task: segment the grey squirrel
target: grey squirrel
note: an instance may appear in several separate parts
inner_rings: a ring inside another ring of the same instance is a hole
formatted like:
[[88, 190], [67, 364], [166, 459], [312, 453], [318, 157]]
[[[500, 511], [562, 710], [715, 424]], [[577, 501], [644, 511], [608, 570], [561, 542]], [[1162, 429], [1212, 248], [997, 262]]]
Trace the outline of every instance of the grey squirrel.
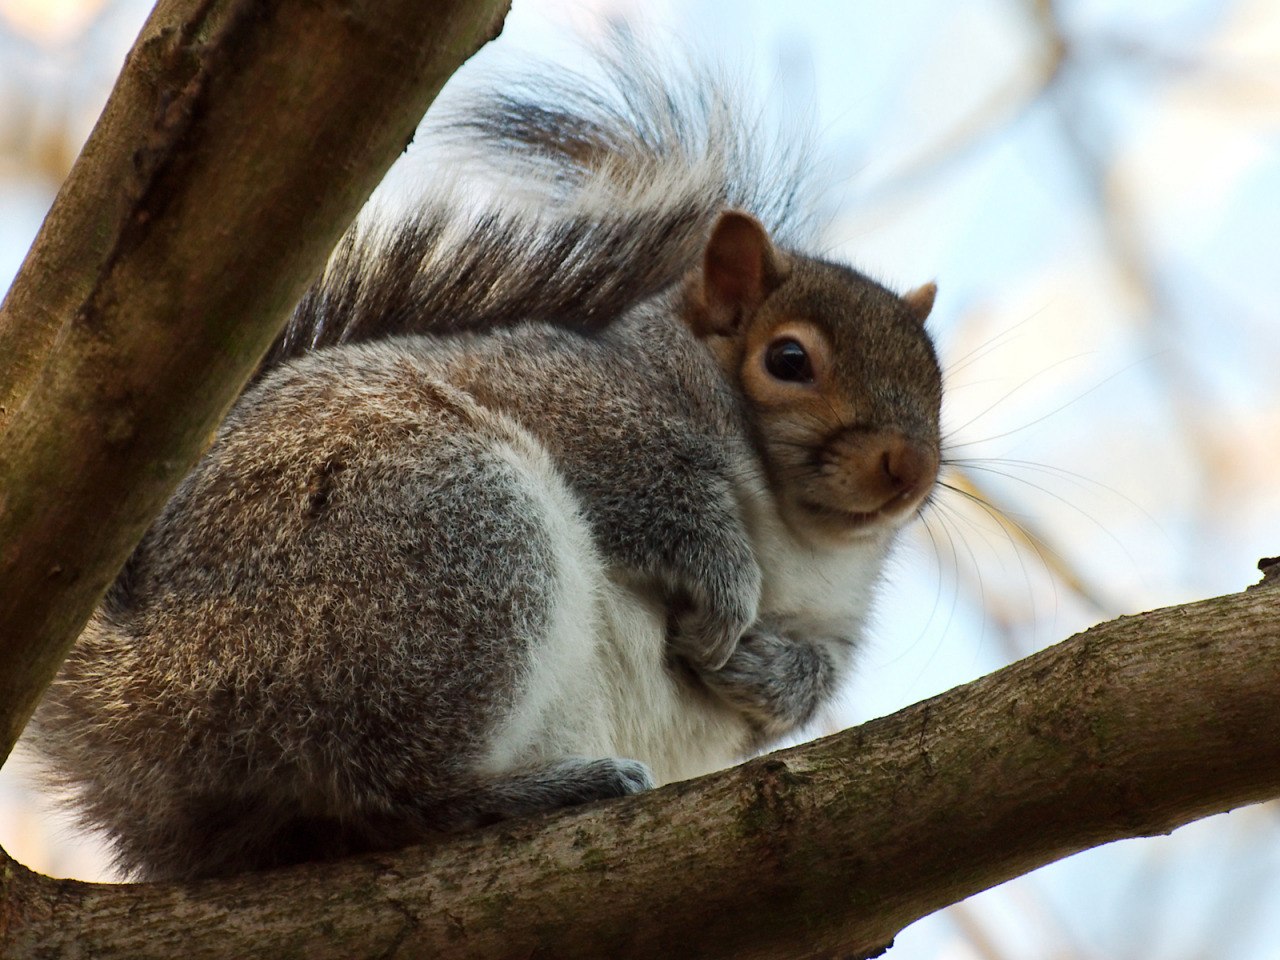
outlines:
[[934, 301], [932, 284], [900, 297], [859, 273], [775, 242], [796, 224], [796, 165], [778, 174], [755, 148], [756, 131], [723, 90], [703, 78], [682, 88], [658, 67], [615, 63], [611, 88], [559, 77], [549, 100], [520, 87], [473, 95], [448, 128], [457, 145], [506, 174], [525, 197], [474, 209], [446, 195], [393, 228], [354, 227], [200, 460], [141, 542], [88, 625], [35, 715], [29, 739], [89, 824], [105, 832], [123, 869], [142, 878], [200, 878], [396, 846], [510, 817], [627, 794], [725, 766], [805, 724], [846, 678], [892, 537], [929, 495], [938, 470], [941, 375], [924, 322]]

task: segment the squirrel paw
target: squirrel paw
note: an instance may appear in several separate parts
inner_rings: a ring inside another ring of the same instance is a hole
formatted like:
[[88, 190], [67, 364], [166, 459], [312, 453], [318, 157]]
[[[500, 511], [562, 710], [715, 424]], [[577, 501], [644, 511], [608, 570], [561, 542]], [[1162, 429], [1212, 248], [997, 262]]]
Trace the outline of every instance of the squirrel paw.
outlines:
[[817, 645], [758, 624], [744, 635], [733, 654], [722, 669], [702, 674], [706, 683], [757, 723], [762, 732], [769, 735], [780, 735], [804, 725], [831, 695], [837, 682], [837, 676], [830, 657]]
[[668, 640], [674, 653], [690, 662], [694, 667], [705, 670], [718, 670], [728, 661], [743, 634], [757, 619], [762, 587], [763, 573], [744, 534], [731, 526], [726, 529], [711, 529], [700, 534], [703, 548], [691, 552], [669, 571], [666, 585], [671, 601]]
[[636, 794], [651, 789], [655, 786], [655, 778], [649, 767], [643, 762], [627, 758], [608, 757], [596, 759], [570, 759], [562, 762], [554, 768], [565, 793], [563, 804], [568, 805], [597, 800], [621, 797]]
[[719, 670], [730, 660], [743, 633], [749, 625], [749, 620], [735, 618], [725, 619], [714, 618], [702, 612], [694, 610], [677, 616], [669, 640], [676, 652], [700, 668], [707, 670]]
[[682, 610], [675, 614], [668, 639], [675, 651], [701, 669], [714, 671], [723, 668], [733, 655], [741, 637], [756, 619], [759, 591], [758, 582], [752, 590], [740, 592], [736, 602], [724, 602]]
[[616, 791], [616, 796], [624, 796], [639, 793], [654, 788], [656, 781], [650, 768], [642, 762], [623, 758], [612, 758], [599, 762], [611, 767], [606, 776]]
[[760, 597], [762, 574], [753, 558], [744, 558], [741, 562], [721, 568], [721, 576], [698, 592], [702, 596], [686, 609], [677, 608], [670, 640], [676, 652], [703, 670], [719, 670], [729, 661], [744, 633], [757, 619]]

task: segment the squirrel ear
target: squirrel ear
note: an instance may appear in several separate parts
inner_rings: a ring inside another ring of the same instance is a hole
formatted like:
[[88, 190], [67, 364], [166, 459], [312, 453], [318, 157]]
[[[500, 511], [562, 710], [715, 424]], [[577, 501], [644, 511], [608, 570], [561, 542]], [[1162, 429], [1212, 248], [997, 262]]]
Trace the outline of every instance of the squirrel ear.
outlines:
[[937, 291], [937, 285], [933, 282], [929, 282], [907, 293], [901, 298], [908, 308], [911, 315], [919, 322], [923, 324], [929, 315], [933, 307]]
[[781, 283], [782, 269], [779, 255], [773, 246], [764, 227], [753, 216], [737, 211], [725, 211], [716, 221], [705, 249], [703, 264], [703, 287], [709, 332], [728, 334], [735, 331], [746, 313], [756, 308]]

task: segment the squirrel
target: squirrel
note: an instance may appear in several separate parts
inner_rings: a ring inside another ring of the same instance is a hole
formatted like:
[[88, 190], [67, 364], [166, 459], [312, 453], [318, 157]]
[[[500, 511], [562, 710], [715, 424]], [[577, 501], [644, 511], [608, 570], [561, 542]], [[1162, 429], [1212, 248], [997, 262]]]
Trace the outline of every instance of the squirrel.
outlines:
[[394, 226], [352, 228], [198, 462], [145, 535], [80, 637], [33, 719], [29, 740], [88, 825], [104, 832], [123, 871], [144, 879], [192, 879], [389, 849], [510, 818], [630, 794], [727, 766], [803, 727], [847, 678], [891, 542], [931, 493], [938, 470], [941, 373], [925, 323], [935, 297], [932, 283], [900, 296], [849, 267], [805, 253], [782, 237], [803, 234], [797, 197], [805, 156], [784, 169], [724, 88], [631, 59], [616, 61], [605, 83], [558, 75], [550, 99], [530, 85], [475, 92], [445, 126], [446, 138], [525, 192], [476, 207], [444, 194]]

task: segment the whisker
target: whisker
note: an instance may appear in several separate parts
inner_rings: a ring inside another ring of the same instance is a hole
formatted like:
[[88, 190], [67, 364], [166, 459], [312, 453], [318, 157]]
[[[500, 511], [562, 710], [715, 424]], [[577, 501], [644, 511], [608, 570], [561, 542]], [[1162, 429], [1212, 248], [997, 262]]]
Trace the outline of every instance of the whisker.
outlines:
[[[1051, 574], [1056, 599], [1056, 582], [1063, 582], [1076, 594], [1100, 612], [1114, 614], [1119, 607], [1107, 599], [1097, 588], [1083, 580], [1061, 554], [1054, 549], [1050, 541], [1027, 524], [1019, 520], [978, 493], [953, 484], [939, 482], [945, 487], [978, 506], [995, 520], [1015, 532], [1034, 551], [1045, 570]], [[956, 477], [963, 483], [963, 476]]]
[[[948, 430], [945, 435], [949, 437], [967, 428], [1007, 401], [1011, 397], [1040, 378], [1062, 365], [1094, 354], [1093, 350], [1058, 360], [1027, 378], [963, 424]], [[1050, 416], [1086, 395], [1108, 381], [1104, 380], [1085, 393], [1076, 397], [1069, 403], [1044, 416]], [[1033, 424], [1026, 424], [1016, 429], [1024, 429]], [[1032, 423], [1045, 419], [1042, 417]]]
[[1066, 506], [1078, 515], [1084, 518], [1117, 546], [1132, 565], [1137, 566], [1137, 561], [1119, 538], [1091, 514], [1069, 499], [1040, 484], [1016, 475], [980, 465], [973, 465], [968, 469], [1001, 476], [1035, 490]]
[[[944, 446], [949, 450], [960, 449], [1009, 437], [1038, 424], [1070, 407], [1136, 366], [1148, 362], [1154, 354], [1136, 360], [1113, 373], [1063, 404], [1029, 422], [1003, 433], [975, 440], [956, 443], [950, 440], [955, 434], [971, 425], [1031, 381], [1027, 380], [963, 425], [949, 430], [945, 433]], [[1037, 376], [1047, 372], [1067, 360], [1064, 360], [1040, 372]], [[1085, 353], [1068, 359], [1077, 359], [1091, 354]]]
[[1159, 521], [1139, 503], [1118, 489], [1086, 475], [1051, 464], [1016, 458], [986, 457], [976, 458], [958, 457], [954, 458], [943, 458], [941, 462], [943, 466], [954, 466], [973, 471], [987, 472], [1021, 482], [1027, 482], [1011, 472], [997, 470], [993, 465], [1006, 465], [1045, 474], [1075, 483], [1082, 487], [1102, 491], [1123, 501], [1140, 513], [1164, 534], [1165, 532]]
[[[938, 573], [938, 582], [935, 591], [934, 602], [929, 616], [921, 631], [922, 635], [931, 626], [938, 610], [942, 595], [943, 571], [941, 566], [939, 545], [932, 529], [929, 524], [927, 515], [921, 513], [922, 525], [933, 544]], [[952, 556], [953, 568], [957, 560], [957, 553], [954, 539], [944, 523], [942, 532], [947, 536]], [[958, 590], [953, 590], [951, 607], [948, 616], [948, 623], [954, 616], [955, 608], [958, 601]]]
[[1010, 338], [1025, 325], [1045, 312], [1049, 305], [1047, 304], [1027, 315], [1024, 319], [987, 339], [960, 357], [950, 362], [945, 366], [943, 371], [945, 379], [950, 380], [954, 374], [984, 357], [1005, 344], [1006, 338]]
[[[1035, 554], [1042, 568], [1051, 574], [1049, 582], [1053, 597], [1053, 608], [1057, 610], [1059, 601], [1054, 573], [1059, 565], [1065, 567], [1065, 563], [1050, 565], [1041, 549], [1041, 545], [1052, 552], [1052, 548], [1039, 537], [1001, 509], [980, 495], [949, 484], [944, 484], [945, 488], [962, 495], [966, 500], [975, 504], [992, 519], [1017, 559], [1020, 572], [1030, 606], [1030, 618], [1033, 623], [1039, 619], [1036, 609], [1035, 592], [1029, 570], [1023, 558], [1023, 553], [1014, 537], [1015, 532]], [[1026, 651], [1015, 648], [1010, 637], [1010, 651], [1013, 656], [1025, 655]], [[966, 522], [985, 537], [985, 531], [966, 518]]]

